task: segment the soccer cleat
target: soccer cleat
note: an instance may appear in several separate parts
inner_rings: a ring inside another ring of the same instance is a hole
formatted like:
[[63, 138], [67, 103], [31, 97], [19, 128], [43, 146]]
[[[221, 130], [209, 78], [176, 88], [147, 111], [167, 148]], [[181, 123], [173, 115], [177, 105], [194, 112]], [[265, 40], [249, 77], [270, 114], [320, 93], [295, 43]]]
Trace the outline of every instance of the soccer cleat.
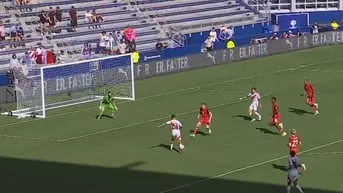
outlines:
[[195, 134], [190, 134], [190, 137], [195, 137]]
[[252, 117], [251, 122], [255, 122], [256, 120], [257, 119], [253, 118]]
[[115, 117], [116, 116], [112, 115], [112, 118], [115, 119]]
[[211, 134], [211, 129], [208, 129], [208, 134]]
[[315, 115], [319, 115], [319, 111], [317, 109], [314, 114]]
[[305, 164], [301, 164], [301, 166], [304, 170], [305, 171], [306, 171], [306, 167]]
[[286, 136], [287, 134], [288, 133], [284, 132], [283, 131], [282, 136]]

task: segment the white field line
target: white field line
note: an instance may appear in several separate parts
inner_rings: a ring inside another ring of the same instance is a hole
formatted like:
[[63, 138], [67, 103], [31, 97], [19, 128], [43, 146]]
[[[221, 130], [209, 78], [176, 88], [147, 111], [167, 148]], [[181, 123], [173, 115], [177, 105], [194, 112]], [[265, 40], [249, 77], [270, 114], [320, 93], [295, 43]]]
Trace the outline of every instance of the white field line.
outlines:
[[[290, 71], [297, 70], [299, 69], [322, 64], [330, 63], [343, 60], [343, 56], [342, 58], [340, 58], [329, 60], [313, 63], [306, 64], [291, 68], [287, 68], [273, 71], [270, 72], [260, 73], [253, 75], [243, 77], [239, 78], [226, 80], [213, 83], [211, 83], [199, 86], [182, 89], [172, 91], [143, 97], [136, 99], [135, 101], [147, 100], [148, 99], [155, 98], [168, 95], [187, 91], [194, 90], [198, 90], [202, 88], [217, 85], [235, 82], [264, 76]], [[96, 109], [98, 107], [93, 107], [95, 108], [88, 108], [59, 114], [48, 116], [44, 119], [30, 119], [23, 121], [19, 121], [7, 124], [1, 125], [0, 124], [0, 129], [12, 126], [19, 125], [35, 121], [51, 119], [53, 118], [65, 116], [82, 112], [84, 112]], [[135, 102], [133, 101], [123, 101], [118, 103], [118, 104], [122, 104], [131, 102]]]
[[[112, 128], [107, 129], [99, 131], [86, 134], [78, 136], [68, 138], [64, 139], [61, 139], [60, 142], [67, 142], [80, 139], [89, 137], [102, 134], [120, 130], [131, 127], [142, 125], [155, 122], [158, 121], [164, 120], [169, 118], [171, 116], [163, 116], [165, 117], [161, 117], [149, 120], [131, 124], [126, 125]], [[218, 108], [230, 105], [232, 105], [247, 101], [248, 100], [236, 100], [238, 101], [224, 103], [216, 105], [210, 107], [210, 109]], [[186, 111], [188, 112], [177, 113], [178, 116], [181, 116], [191, 114], [199, 111], [197, 108], [196, 110]], [[267, 95], [260, 96], [263, 97], [267, 97], [272, 95], [269, 94]]]
[[58, 139], [48, 138], [32, 137], [20, 136], [14, 135], [10, 135], [0, 134], [0, 137], [3, 138], [19, 139], [32, 140], [41, 141], [56, 142], [60, 142], [60, 140]]
[[[186, 184], [178, 186], [159, 192], [160, 193], [164, 193], [173, 192], [173, 191], [188, 187], [192, 186], [211, 180], [215, 179], [232, 174], [244, 171], [271, 163], [279, 160], [284, 159], [289, 157], [289, 155], [286, 155], [284, 156], [268, 160], [258, 163], [244, 167], [237, 169], [225, 172], [225, 173], [220, 174], [201, 180]], [[343, 142], [343, 139], [341, 139], [336, 141], [318, 146], [313, 148], [308, 149], [299, 153], [299, 154], [303, 154], [316, 150], [330, 146]]]
[[296, 69], [297, 71], [306, 72], [310, 72], [325, 73], [343, 73], [343, 70], [327, 70], [313, 69]]
[[343, 152], [319, 152], [315, 153], [310, 153], [302, 154], [306, 156], [321, 155], [343, 155]]

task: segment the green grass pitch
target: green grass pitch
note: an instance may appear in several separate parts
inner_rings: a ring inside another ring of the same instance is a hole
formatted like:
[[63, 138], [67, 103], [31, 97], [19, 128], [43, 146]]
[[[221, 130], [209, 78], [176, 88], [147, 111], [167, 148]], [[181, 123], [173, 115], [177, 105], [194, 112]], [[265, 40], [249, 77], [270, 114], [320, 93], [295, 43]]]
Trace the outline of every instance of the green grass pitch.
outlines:
[[[296, 129], [303, 142], [301, 160], [307, 164], [308, 170], [300, 175], [300, 184], [305, 192], [318, 193], [343, 192], [343, 134], [342, 126], [343, 90], [343, 45], [335, 45], [249, 60], [213, 67], [136, 81], [137, 100], [133, 102], [118, 101], [117, 119], [108, 119], [96, 120], [98, 102], [48, 111], [46, 119], [18, 119], [4, 116], [0, 117], [0, 172], [1, 192], [8, 193], [132, 193], [140, 192], [159, 193], [219, 193], [223, 192], [248, 193], [267, 193], [286, 192], [286, 171], [288, 149], [286, 146], [288, 138], [275, 135], [276, 129], [268, 125], [271, 109], [270, 96], [277, 97], [281, 112], [282, 121], [286, 130]], [[168, 119], [171, 114], [176, 114], [183, 125], [183, 139], [186, 149], [183, 153], [171, 152], [166, 148], [170, 141], [170, 129], [156, 127]], [[197, 110], [202, 102], [206, 102], [214, 115], [211, 136], [199, 135], [194, 139], [189, 137], [189, 130], [194, 128], [197, 117]], [[252, 86], [256, 87], [262, 96], [262, 121], [252, 123], [244, 119], [250, 102], [237, 100], [247, 94]], [[303, 81], [306, 77], [316, 86], [316, 99], [319, 104], [320, 116], [311, 115], [312, 110], [304, 103], [305, 99], [299, 96], [303, 91]]]

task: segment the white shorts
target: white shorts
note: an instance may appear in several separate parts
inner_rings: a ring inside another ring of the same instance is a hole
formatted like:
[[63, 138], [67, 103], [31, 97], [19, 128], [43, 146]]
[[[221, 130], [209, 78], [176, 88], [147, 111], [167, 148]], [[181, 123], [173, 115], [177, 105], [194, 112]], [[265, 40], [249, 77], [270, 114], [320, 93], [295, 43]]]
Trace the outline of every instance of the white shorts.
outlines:
[[181, 134], [180, 130], [174, 129], [172, 131], [172, 138], [174, 139], [181, 140]]
[[252, 111], [253, 111], [257, 112], [258, 110], [258, 104], [256, 103], [251, 103], [250, 107], [249, 105], [249, 110]]

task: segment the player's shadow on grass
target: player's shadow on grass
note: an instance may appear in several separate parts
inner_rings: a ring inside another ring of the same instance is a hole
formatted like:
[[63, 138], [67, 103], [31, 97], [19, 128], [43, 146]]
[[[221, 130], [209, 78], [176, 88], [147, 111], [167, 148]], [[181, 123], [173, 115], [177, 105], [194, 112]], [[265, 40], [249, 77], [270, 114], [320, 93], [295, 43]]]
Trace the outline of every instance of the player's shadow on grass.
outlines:
[[[104, 118], [113, 119], [113, 117], [108, 115], [102, 115], [101, 119]], [[96, 118], [97, 120], [99, 116], [98, 115], [94, 117]]]
[[242, 118], [242, 119], [247, 121], [251, 121], [251, 117], [244, 115], [236, 115], [232, 117], [235, 118]]
[[[198, 129], [197, 134], [198, 135], [206, 136], [210, 134], [204, 133], [206, 132], [200, 131]], [[194, 133], [193, 132], [193, 130], [189, 130], [190, 134]]]
[[267, 134], [276, 135], [280, 135], [280, 133], [273, 131], [270, 130], [265, 128], [256, 128], [256, 130], [260, 130], [259, 131], [264, 133]]
[[[161, 143], [160, 144], [153, 146], [149, 147], [152, 148], [163, 148], [169, 151], [170, 151], [170, 145], [165, 144]], [[175, 151], [179, 153], [181, 152], [177, 149], [175, 147], [174, 149], [173, 147], [173, 151]]]
[[[277, 170], [284, 171], [282, 172], [287, 172], [288, 171], [288, 167], [284, 165], [272, 164], [272, 167]], [[299, 172], [300, 176], [301, 175], [303, 174]]]
[[313, 113], [308, 111], [296, 108], [291, 108], [293, 107], [287, 109], [289, 109], [289, 113], [290, 112], [294, 113], [298, 115], [313, 114]]

